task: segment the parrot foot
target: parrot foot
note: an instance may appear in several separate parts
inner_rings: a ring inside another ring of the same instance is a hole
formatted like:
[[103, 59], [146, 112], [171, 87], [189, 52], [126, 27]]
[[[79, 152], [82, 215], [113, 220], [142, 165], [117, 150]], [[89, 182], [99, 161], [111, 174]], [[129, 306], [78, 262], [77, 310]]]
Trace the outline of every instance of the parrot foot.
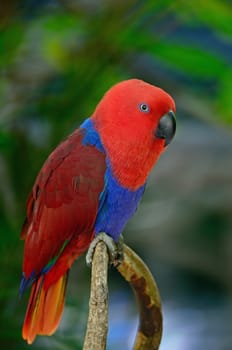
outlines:
[[94, 251], [96, 246], [98, 242], [102, 241], [106, 244], [108, 251], [110, 264], [116, 267], [122, 263], [123, 259], [123, 244], [124, 240], [122, 235], [120, 235], [118, 242], [115, 242], [110, 236], [103, 232], [100, 232], [94, 239], [91, 243], [87, 252], [86, 257], [86, 262], [88, 266], [91, 266], [93, 258]]

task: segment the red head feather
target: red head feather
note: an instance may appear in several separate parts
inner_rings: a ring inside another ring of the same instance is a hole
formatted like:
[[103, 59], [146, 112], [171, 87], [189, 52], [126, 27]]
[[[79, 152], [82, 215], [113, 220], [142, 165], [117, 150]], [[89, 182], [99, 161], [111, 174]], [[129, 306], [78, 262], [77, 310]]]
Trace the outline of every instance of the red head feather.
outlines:
[[161, 117], [170, 112], [176, 112], [175, 104], [172, 98], [163, 90], [137, 79], [131, 79], [117, 84], [108, 91], [97, 106], [92, 118], [99, 133], [111, 164], [114, 175], [120, 184], [129, 189], [134, 190], [144, 184], [151, 169], [154, 165], [165, 147], [165, 142], [164, 138], [157, 137], [156, 133]]

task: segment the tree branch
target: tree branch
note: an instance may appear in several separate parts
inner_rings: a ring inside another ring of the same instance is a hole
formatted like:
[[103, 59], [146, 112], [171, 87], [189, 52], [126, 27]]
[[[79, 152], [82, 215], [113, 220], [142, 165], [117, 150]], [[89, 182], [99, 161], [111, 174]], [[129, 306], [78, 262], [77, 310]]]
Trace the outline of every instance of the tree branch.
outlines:
[[124, 244], [123, 250], [124, 252], [124, 258], [121, 264], [116, 268], [120, 273], [130, 284], [136, 296], [139, 309], [139, 325], [133, 350], [157, 350], [160, 344], [162, 335], [162, 314], [160, 297], [158, 288], [152, 275], [149, 269], [141, 259], [134, 251]]
[[106, 348], [106, 342], [108, 327], [108, 284], [107, 280], [108, 276], [108, 270], [109, 258], [107, 248], [104, 242], [100, 241], [97, 245], [94, 252], [92, 263], [92, 267], [91, 288], [89, 304], [89, 312], [86, 335], [83, 347], [83, 350], [102, 350]]
[[[157, 286], [149, 269], [133, 250], [124, 244], [123, 249], [124, 257], [122, 263], [116, 267], [125, 280], [129, 282], [136, 296], [139, 309], [139, 325], [133, 350], [158, 350], [162, 334], [162, 315], [160, 298]], [[91, 291], [89, 305], [89, 314], [87, 328], [83, 350], [104, 350], [106, 347], [106, 343], [108, 327], [108, 286], [107, 282], [109, 258], [107, 248], [104, 242], [100, 241], [96, 246], [93, 257], [92, 264]]]

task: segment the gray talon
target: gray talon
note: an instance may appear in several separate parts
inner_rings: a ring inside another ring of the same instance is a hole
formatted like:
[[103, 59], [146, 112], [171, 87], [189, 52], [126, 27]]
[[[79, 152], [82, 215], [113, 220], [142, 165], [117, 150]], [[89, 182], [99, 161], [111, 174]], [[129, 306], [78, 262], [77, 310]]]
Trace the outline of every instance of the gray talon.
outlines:
[[88, 266], [91, 266], [94, 252], [95, 248], [99, 241], [103, 241], [106, 245], [107, 246], [109, 255], [110, 263], [114, 265], [115, 266], [117, 266], [122, 262], [123, 258], [123, 238], [121, 235], [117, 243], [115, 243], [113, 239], [110, 236], [103, 232], [100, 232], [94, 239], [91, 243], [87, 252], [86, 257], [86, 262]]

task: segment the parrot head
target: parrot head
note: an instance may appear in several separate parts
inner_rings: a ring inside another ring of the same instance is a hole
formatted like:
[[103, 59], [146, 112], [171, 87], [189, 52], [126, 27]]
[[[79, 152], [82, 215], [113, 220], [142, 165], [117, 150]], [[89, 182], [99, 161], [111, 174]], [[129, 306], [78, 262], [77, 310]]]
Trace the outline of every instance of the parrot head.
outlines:
[[174, 137], [176, 128], [175, 115], [176, 110], [174, 101], [171, 96], [162, 89], [137, 79], [130, 79], [119, 83], [113, 86], [103, 97], [97, 106], [92, 118], [96, 128], [99, 133], [114, 175], [120, 184], [132, 190], [135, 190], [145, 183], [149, 173], [161, 154]]

